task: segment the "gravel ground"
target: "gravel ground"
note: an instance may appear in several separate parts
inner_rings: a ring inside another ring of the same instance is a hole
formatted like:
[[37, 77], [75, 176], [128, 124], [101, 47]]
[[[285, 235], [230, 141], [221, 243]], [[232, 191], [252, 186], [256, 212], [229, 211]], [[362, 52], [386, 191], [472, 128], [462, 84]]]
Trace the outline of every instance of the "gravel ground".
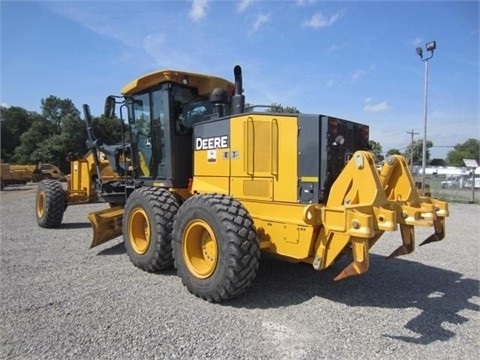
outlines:
[[[480, 316], [479, 275], [479, 238], [480, 206], [451, 204], [446, 240], [419, 248], [412, 255], [391, 260], [384, 259], [400, 242], [399, 233], [386, 233], [372, 249], [370, 269], [365, 275], [336, 283], [331, 280], [347, 264], [342, 262], [320, 273], [306, 264], [292, 264], [263, 257], [254, 285], [243, 296], [221, 304], [211, 304], [189, 294], [173, 269], [160, 274], [147, 274], [131, 265], [120, 238], [89, 250], [92, 233], [86, 214], [106, 205], [71, 206], [67, 209], [61, 228], [49, 230], [38, 228], [34, 214], [35, 184], [21, 187], [9, 187], [0, 194], [1, 226], [0, 359], [7, 359], [282, 359], [353, 359], [366, 358], [391, 359], [474, 359], [479, 353]], [[431, 229], [417, 229], [417, 243], [430, 233]]]

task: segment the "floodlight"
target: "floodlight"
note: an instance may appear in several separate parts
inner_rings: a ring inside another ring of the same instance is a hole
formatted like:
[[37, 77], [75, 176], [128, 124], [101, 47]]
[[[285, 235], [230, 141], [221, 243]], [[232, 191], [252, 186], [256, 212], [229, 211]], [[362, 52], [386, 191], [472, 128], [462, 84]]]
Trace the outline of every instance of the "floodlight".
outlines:
[[417, 47], [416, 50], [417, 55], [421, 56], [419, 57], [422, 58], [423, 58], [423, 51], [421, 47]]
[[426, 44], [426, 49], [429, 51], [434, 51], [436, 48], [436, 41], [432, 41]]

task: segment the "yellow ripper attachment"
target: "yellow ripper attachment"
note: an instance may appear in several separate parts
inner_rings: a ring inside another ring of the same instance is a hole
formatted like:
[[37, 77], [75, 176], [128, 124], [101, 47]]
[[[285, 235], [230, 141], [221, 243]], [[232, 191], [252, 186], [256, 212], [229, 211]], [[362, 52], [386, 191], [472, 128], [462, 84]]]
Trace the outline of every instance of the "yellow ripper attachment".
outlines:
[[122, 234], [122, 221], [124, 210], [122, 206], [117, 206], [110, 208], [95, 212], [89, 213], [88, 216], [93, 228], [93, 239], [90, 248], [92, 248], [115, 238]]
[[373, 154], [359, 150], [347, 164], [333, 185], [326, 206], [321, 207], [321, 224], [316, 244], [313, 265], [315, 269], [322, 269], [331, 265], [346, 246], [351, 247], [354, 261], [336, 276], [334, 280], [340, 280], [353, 275], [359, 275], [367, 271], [369, 266], [369, 250], [385, 231], [396, 231], [399, 225], [403, 243], [388, 258], [410, 253], [414, 250], [415, 244], [414, 226], [432, 226], [435, 232], [420, 245], [435, 241], [443, 240], [445, 233], [445, 218], [448, 214], [448, 203], [431, 198], [419, 197], [411, 174], [404, 158], [397, 155], [388, 158], [379, 172], [376, 167]]

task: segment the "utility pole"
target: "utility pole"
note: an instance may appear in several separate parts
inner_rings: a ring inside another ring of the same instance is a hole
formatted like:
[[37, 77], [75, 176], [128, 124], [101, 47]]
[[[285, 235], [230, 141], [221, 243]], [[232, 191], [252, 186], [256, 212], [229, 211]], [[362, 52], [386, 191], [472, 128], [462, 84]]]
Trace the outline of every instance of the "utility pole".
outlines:
[[411, 170], [413, 173], [413, 159], [414, 141], [414, 135], [418, 135], [419, 134], [418, 132], [414, 132], [414, 129], [412, 129], [411, 132], [408, 132], [406, 133], [411, 135], [411, 142], [410, 159], [410, 164]]

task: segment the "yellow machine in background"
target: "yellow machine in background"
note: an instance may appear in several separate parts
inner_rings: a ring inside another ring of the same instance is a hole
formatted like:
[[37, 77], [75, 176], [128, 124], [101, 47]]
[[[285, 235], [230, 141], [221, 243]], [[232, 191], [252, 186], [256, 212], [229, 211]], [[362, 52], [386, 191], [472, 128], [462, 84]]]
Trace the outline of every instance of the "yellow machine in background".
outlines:
[[0, 178], [1, 190], [3, 190], [6, 186], [14, 184], [25, 184], [32, 180], [32, 174], [35, 169], [35, 165], [17, 165], [13, 164], [1, 163], [0, 166]]
[[1, 191], [7, 186], [13, 184], [25, 184], [31, 181], [38, 181], [46, 179], [54, 179], [63, 181], [65, 177], [58, 167], [54, 165], [44, 163], [40, 163], [36, 165], [27, 164], [29, 165], [10, 164], [1, 163], [1, 172], [0, 176], [1, 184]]
[[[157, 271], [174, 266], [189, 292], [209, 301], [216, 302], [238, 296], [250, 286], [256, 275], [261, 250], [290, 261], [310, 263], [317, 271], [331, 266], [343, 252], [352, 252], [353, 262], [338, 274], [334, 280], [365, 273], [369, 266], [369, 250], [385, 231], [400, 230], [402, 242], [390, 257], [408, 254], [415, 249], [414, 226], [433, 227], [433, 233], [422, 244], [443, 239], [448, 208], [447, 203], [428, 197], [419, 197], [412, 177], [404, 158], [400, 156], [389, 157], [379, 171], [369, 147], [369, 126], [321, 114], [294, 114], [245, 111], [241, 67], [235, 66], [235, 83], [217, 77], [172, 70], [161, 70], [136, 79], [123, 88], [121, 97], [108, 96], [105, 107], [107, 116], [114, 116], [115, 104], [121, 104], [120, 115], [126, 112], [130, 131], [130, 143], [106, 148], [89, 133], [91, 151], [86, 158], [72, 161], [72, 172], [67, 191], [63, 193], [56, 182], [42, 181], [37, 192], [37, 220], [41, 227], [55, 227], [60, 224], [66, 205], [97, 201], [109, 202], [112, 207], [89, 215], [94, 231], [93, 247], [123, 234], [126, 251], [133, 264], [146, 271]], [[102, 151], [109, 156], [102, 161], [97, 154]], [[90, 116], [86, 104], [84, 110], [88, 125]]]
[[52, 179], [62, 181], [66, 181], [66, 177], [58, 167], [54, 165], [46, 163], [40, 163], [36, 165], [32, 175], [32, 181], [37, 182], [43, 180]]

